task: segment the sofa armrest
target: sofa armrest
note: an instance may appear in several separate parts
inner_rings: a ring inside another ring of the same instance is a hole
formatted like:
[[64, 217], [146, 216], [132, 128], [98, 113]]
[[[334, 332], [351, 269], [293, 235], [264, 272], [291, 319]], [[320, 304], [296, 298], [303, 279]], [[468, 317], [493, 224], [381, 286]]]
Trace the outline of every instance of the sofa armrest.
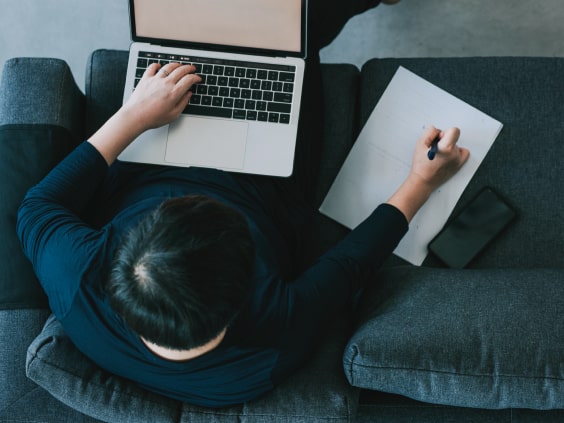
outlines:
[[84, 96], [76, 85], [69, 67], [66, 62], [58, 59], [44, 58], [14, 58], [5, 63], [0, 84], [0, 125], [40, 124], [63, 127], [69, 131], [75, 140], [81, 140], [84, 136], [84, 111], [85, 105]]

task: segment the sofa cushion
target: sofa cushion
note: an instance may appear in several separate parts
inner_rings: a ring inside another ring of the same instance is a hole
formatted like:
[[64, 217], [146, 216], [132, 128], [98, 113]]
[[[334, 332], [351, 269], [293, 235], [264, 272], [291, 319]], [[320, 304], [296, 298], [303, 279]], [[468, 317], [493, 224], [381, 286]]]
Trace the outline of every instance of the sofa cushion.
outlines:
[[356, 412], [358, 400], [358, 390], [347, 383], [340, 364], [347, 331], [343, 321], [331, 328], [331, 334], [319, 349], [315, 357], [295, 375], [260, 399], [243, 405], [215, 410], [193, 406], [146, 391], [128, 380], [114, 376], [100, 369], [77, 350], [65, 334], [59, 322], [51, 316], [40, 334], [28, 349], [26, 369], [29, 377], [65, 404], [85, 414], [104, 421], [121, 423], [197, 421], [254, 422], [285, 422], [292, 421], [325, 422], [351, 421]]
[[509, 407], [539, 409], [564, 408], [564, 317], [564, 269], [524, 270], [513, 269], [479, 270], [458, 270], [409, 267], [400, 267], [381, 271], [377, 286], [367, 292], [359, 311], [360, 327], [350, 341], [344, 355], [345, 372], [351, 384], [358, 387], [398, 394], [429, 403], [495, 409]]
[[46, 297], [35, 276], [32, 266], [23, 253], [15, 230], [18, 207], [28, 189], [35, 184], [59, 161], [74, 147], [70, 133], [61, 127], [48, 125], [0, 125], [0, 196], [2, 203], [0, 210], [0, 232], [2, 239], [0, 248], [0, 309], [29, 308], [47, 307]]

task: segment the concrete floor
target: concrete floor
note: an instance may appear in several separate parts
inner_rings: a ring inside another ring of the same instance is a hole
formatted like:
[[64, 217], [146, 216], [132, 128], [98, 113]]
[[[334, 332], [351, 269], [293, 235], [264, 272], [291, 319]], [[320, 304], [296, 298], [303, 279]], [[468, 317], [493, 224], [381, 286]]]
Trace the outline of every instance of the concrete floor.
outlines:
[[[423, 57], [518, 55], [535, 56], [564, 56], [564, 2], [560, 0], [546, 0], [539, 2], [520, 0], [462, 0], [447, 2], [443, 0], [402, 0], [395, 6], [382, 5], [352, 19], [333, 43], [322, 51], [322, 60], [326, 62], [347, 62], [360, 66], [372, 57]], [[130, 42], [128, 12], [128, 1], [121, 0], [0, 0], [0, 63], [13, 56], [47, 56], [63, 58], [69, 63], [79, 86], [84, 87], [84, 68], [89, 53], [98, 48], [127, 49]]]

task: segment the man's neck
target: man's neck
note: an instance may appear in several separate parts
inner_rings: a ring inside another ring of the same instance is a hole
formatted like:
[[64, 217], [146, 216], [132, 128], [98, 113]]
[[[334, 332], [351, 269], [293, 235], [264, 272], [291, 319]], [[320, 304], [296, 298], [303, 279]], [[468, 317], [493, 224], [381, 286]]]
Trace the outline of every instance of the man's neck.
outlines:
[[184, 350], [175, 350], [163, 347], [150, 342], [141, 337], [141, 339], [149, 350], [156, 355], [164, 359], [172, 361], [184, 361], [194, 359], [203, 355], [213, 350], [221, 343], [224, 338], [227, 330], [225, 328], [218, 336], [206, 344], [195, 348]]

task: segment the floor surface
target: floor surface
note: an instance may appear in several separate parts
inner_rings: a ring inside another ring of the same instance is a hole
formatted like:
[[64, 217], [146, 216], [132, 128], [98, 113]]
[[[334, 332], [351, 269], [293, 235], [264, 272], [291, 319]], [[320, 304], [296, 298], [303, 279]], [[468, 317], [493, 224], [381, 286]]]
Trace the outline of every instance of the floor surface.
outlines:
[[[352, 19], [333, 43], [322, 51], [322, 60], [326, 62], [346, 62], [360, 66], [372, 57], [425, 57], [518, 55], [537, 56], [564, 56], [564, 2], [560, 0], [546, 0], [539, 2], [520, 0], [463, 0], [447, 2], [443, 0], [402, 0], [394, 6], [381, 5]], [[128, 12], [128, 1], [122, 0], [0, 0], [0, 63], [13, 56], [47, 56], [63, 58], [69, 63], [79, 86], [84, 87], [84, 69], [89, 53], [98, 48], [127, 49], [130, 42]]]

